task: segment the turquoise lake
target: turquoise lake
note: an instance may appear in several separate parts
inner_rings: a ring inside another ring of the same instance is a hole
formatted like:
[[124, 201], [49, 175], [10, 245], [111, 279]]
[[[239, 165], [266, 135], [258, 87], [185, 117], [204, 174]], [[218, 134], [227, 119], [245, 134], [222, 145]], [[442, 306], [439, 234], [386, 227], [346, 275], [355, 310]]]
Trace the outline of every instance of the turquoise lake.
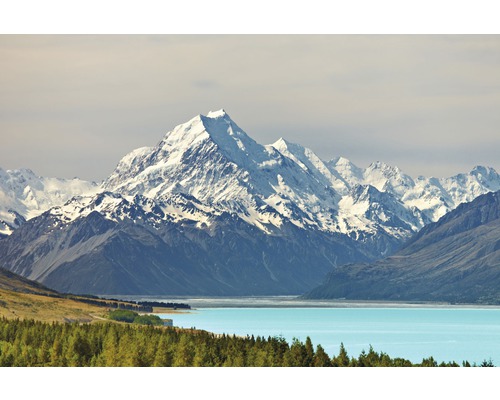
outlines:
[[418, 363], [422, 358], [432, 356], [438, 361], [457, 361], [460, 365], [463, 360], [479, 363], [491, 359], [495, 365], [500, 365], [500, 309], [492, 308], [372, 308], [262, 308], [198, 308], [189, 313], [161, 315], [165, 318], [172, 318], [175, 326], [187, 328], [194, 327], [216, 333], [262, 336], [282, 336], [290, 342], [295, 337], [304, 342], [308, 335], [315, 346], [320, 343], [329, 355], [338, 353], [342, 341], [349, 354], [357, 357], [363, 349], [367, 351], [371, 344], [376, 351], [382, 351], [393, 357], [402, 357]]

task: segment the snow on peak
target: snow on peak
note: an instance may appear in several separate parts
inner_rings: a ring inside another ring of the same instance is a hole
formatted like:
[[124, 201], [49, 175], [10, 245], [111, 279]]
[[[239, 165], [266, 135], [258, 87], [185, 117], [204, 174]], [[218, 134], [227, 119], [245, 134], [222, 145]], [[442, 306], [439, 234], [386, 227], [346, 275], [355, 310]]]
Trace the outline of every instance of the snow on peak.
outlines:
[[287, 148], [289, 144], [283, 137], [280, 137], [277, 141], [271, 144], [271, 146], [278, 150], [278, 151], [287, 149]]
[[270, 145], [271, 148], [278, 150], [281, 154], [290, 159], [295, 163], [299, 165], [303, 170], [307, 171], [309, 168], [307, 160], [306, 149], [300, 145], [291, 143], [280, 137], [277, 141]]
[[340, 156], [337, 157], [332, 159], [329, 163], [333, 165], [339, 166], [352, 165], [351, 161], [348, 159], [344, 157]]
[[479, 179], [481, 179], [485, 181], [498, 180], [499, 176], [495, 169], [491, 167], [487, 167], [478, 165], [471, 170], [470, 174], [477, 177]]
[[[281, 137], [277, 141], [270, 145], [281, 153], [286, 156], [294, 155], [292, 156], [295, 157], [295, 160], [301, 160], [304, 156], [308, 157], [308, 155], [314, 154], [313, 151], [296, 143], [289, 142], [289, 141]], [[319, 158], [315, 155], [319, 159]]]
[[0, 220], [3, 225], [14, 227], [20, 226], [16, 221], [23, 219], [29, 219], [39, 215], [52, 207], [62, 204], [75, 195], [79, 195], [89, 193], [95, 193], [99, 188], [97, 184], [81, 180], [76, 178], [72, 179], [46, 178], [37, 176], [34, 172], [28, 169], [20, 169], [16, 170], [0, 170]]
[[210, 141], [215, 143], [222, 149], [230, 153], [234, 151], [238, 152], [238, 148], [244, 150], [247, 144], [251, 142], [255, 142], [249, 137], [232, 121], [227, 113], [222, 109], [217, 111], [208, 113], [207, 116], [201, 115], [197, 115], [186, 123], [178, 125], [172, 130], [167, 133], [157, 147], [162, 147], [163, 156], [174, 152], [179, 155], [188, 149], [196, 147], [205, 142]]
[[362, 170], [345, 157], [339, 156], [327, 162], [327, 164], [331, 169], [335, 169], [339, 172], [343, 171], [346, 173], [351, 174], [357, 176], [362, 176]]
[[225, 116], [229, 117], [229, 116], [224, 109], [222, 109], [215, 111], [211, 111], [207, 114], [207, 118], [216, 118], [225, 117]]
[[281, 137], [277, 141], [270, 145], [272, 147], [277, 150], [284, 155], [292, 159], [304, 168], [307, 168], [307, 164], [311, 162], [315, 165], [317, 162], [324, 163], [314, 153], [313, 151], [299, 144], [293, 143]]
[[128, 169], [139, 163], [145, 156], [151, 152], [152, 147], [142, 147], [134, 150], [129, 153], [122, 158], [118, 164], [117, 168], [121, 170]]
[[137, 158], [137, 163], [133, 163], [129, 169], [118, 168], [106, 182], [104, 186], [106, 190], [115, 191], [131, 195], [139, 194], [152, 198], [158, 198], [165, 194], [183, 193], [204, 201], [216, 202], [234, 197], [246, 196], [247, 189], [244, 184], [248, 172], [244, 170], [251, 164], [257, 164], [264, 158], [269, 158], [267, 150], [245, 134], [227, 115], [224, 110], [212, 112], [207, 116], [199, 115], [185, 123], [178, 125], [166, 134], [157, 146], [146, 150], [145, 154], [139, 153], [140, 157], [126, 156], [119, 166], [126, 166], [129, 160]]
[[399, 168], [395, 166], [394, 167], [387, 164], [383, 162], [379, 161], [374, 161], [376, 162], [372, 162], [368, 167], [367, 170], [374, 170], [391, 171], [395, 171], [399, 172]]
[[364, 179], [363, 175], [364, 171], [355, 165], [349, 160], [343, 157], [338, 157], [333, 159], [326, 164], [329, 170], [334, 174], [338, 175], [345, 183], [348, 188], [358, 184], [364, 184]]

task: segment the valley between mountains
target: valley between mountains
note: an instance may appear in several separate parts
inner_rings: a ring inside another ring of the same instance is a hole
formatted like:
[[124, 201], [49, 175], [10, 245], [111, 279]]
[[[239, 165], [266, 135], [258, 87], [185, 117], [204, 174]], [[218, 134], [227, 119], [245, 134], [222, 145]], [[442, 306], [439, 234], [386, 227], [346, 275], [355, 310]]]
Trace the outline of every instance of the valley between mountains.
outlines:
[[[371, 265], [375, 274], [378, 261], [417, 244], [422, 236], [447, 219], [448, 213], [463, 211], [462, 203], [470, 203], [480, 196], [500, 190], [500, 176], [492, 167], [476, 166], [469, 172], [442, 179], [421, 177], [413, 179], [397, 168], [377, 161], [362, 169], [341, 156], [325, 162], [309, 149], [282, 139], [270, 145], [260, 145], [249, 136], [222, 110], [195, 117], [167, 132], [156, 146], [137, 149], [124, 156], [106, 179], [100, 183], [39, 177], [30, 170], [0, 171], [0, 267], [59, 291], [84, 294], [161, 295], [257, 295], [303, 294], [326, 282], [336, 281], [336, 270], [353, 280], [361, 265]], [[369, 291], [371, 278], [364, 275], [358, 292], [345, 289], [357, 285], [355, 280], [322, 292], [320, 297], [376, 298]], [[408, 280], [401, 274], [402, 287], [392, 274], [390, 288], [381, 279], [373, 288], [384, 298], [397, 298], [398, 289], [407, 294]], [[477, 252], [498, 261], [497, 233], [491, 233], [492, 243]], [[485, 219], [466, 227], [481, 241], [482, 231], [477, 228], [498, 219], [498, 212], [493, 220]], [[431, 296], [433, 300], [453, 297], [436, 289]], [[482, 281], [497, 282], [500, 274], [492, 273]], [[445, 274], [449, 277], [455, 274], [452, 259]], [[428, 262], [420, 271], [429, 269], [434, 257], [428, 257]], [[428, 299], [418, 289], [414, 291], [419, 299]], [[469, 277], [466, 285], [480, 285]], [[466, 258], [468, 265], [473, 265], [475, 257]], [[472, 294], [467, 300], [478, 300]], [[496, 262], [490, 268], [500, 268]], [[443, 247], [435, 251], [449, 251]]]

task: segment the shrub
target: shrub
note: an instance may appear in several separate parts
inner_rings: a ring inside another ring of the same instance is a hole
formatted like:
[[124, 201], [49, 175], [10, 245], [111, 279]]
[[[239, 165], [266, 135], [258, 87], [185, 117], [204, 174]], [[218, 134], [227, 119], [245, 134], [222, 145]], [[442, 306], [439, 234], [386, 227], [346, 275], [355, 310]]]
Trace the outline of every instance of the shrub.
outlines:
[[159, 317], [155, 315], [140, 315], [135, 318], [133, 322], [134, 324], [151, 325], [163, 325], [163, 322], [160, 317]]
[[109, 318], [113, 320], [118, 321], [130, 323], [133, 323], [135, 319], [139, 316], [139, 314], [133, 311], [127, 310], [114, 310], [109, 312]]

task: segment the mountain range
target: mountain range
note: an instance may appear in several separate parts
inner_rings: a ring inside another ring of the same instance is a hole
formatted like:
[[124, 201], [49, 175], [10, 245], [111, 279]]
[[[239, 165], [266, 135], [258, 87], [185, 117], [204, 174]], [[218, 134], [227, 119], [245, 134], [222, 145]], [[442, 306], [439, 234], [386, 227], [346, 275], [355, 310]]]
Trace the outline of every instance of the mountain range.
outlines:
[[156, 146], [137, 149], [122, 158], [113, 172], [102, 183], [36, 177], [30, 170], [0, 171], [0, 232], [5, 236], [0, 242], [1, 266], [60, 291], [96, 294], [165, 294], [190, 295], [299, 294], [316, 286], [332, 268], [349, 263], [368, 262], [393, 254], [406, 240], [462, 203], [471, 201], [480, 195], [500, 189], [500, 177], [493, 168], [477, 166], [469, 172], [442, 179], [420, 177], [413, 179], [398, 168], [376, 161], [363, 170], [343, 157], [324, 162], [309, 149], [280, 139], [271, 145], [259, 145], [241, 129], [224, 110], [198, 116], [168, 132]]
[[0, 237], [9, 235], [25, 221], [39, 215], [53, 206], [62, 204], [69, 200], [74, 196], [94, 193], [99, 190], [99, 185], [93, 182], [89, 182], [76, 178], [70, 180], [66, 179], [39, 177], [32, 171], [28, 169], [10, 170], [5, 171], [0, 167]]
[[426, 226], [393, 255], [370, 264], [349, 264], [335, 268], [327, 277], [324, 283], [307, 294], [306, 298], [334, 298], [378, 300], [431, 301], [443, 301], [463, 303], [500, 303], [500, 191], [482, 195], [471, 202], [462, 204], [436, 222]]

